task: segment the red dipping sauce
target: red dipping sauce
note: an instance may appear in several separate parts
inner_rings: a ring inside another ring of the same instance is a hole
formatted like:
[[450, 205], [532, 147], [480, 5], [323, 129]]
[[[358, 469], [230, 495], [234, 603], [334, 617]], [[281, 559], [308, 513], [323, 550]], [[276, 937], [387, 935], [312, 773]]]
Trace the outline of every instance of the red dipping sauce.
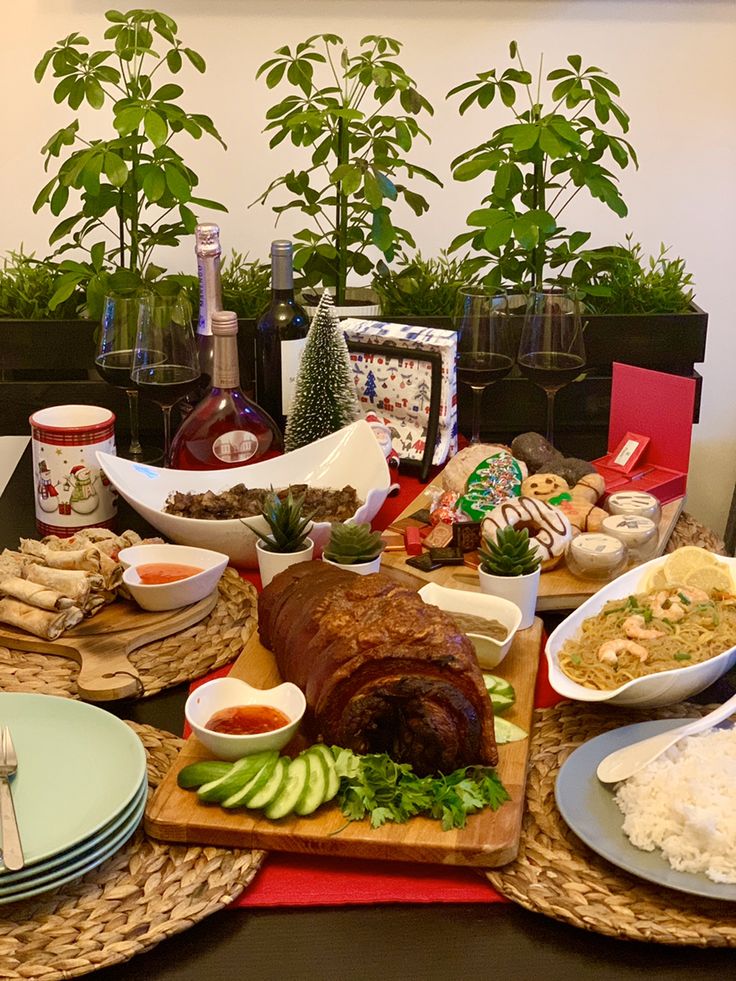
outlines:
[[149, 585], [165, 584], [179, 581], [201, 573], [204, 569], [182, 564], [157, 562], [159, 563], [145, 563], [135, 567], [142, 584]]
[[226, 734], [243, 735], [271, 732], [290, 724], [291, 720], [281, 711], [270, 706], [260, 705], [248, 705], [227, 708], [216, 712], [207, 722], [204, 728], [217, 732]]

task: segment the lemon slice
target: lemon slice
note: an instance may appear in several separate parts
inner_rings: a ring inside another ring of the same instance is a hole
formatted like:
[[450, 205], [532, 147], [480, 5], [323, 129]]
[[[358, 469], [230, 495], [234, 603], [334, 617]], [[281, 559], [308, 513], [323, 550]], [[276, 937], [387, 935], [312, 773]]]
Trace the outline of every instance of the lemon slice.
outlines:
[[667, 559], [663, 567], [666, 578], [669, 584], [679, 584], [688, 582], [688, 577], [697, 570], [706, 567], [718, 565], [718, 560], [714, 555], [706, 550], [695, 546], [683, 546], [672, 553]]
[[658, 569], [652, 571], [640, 588], [645, 592], [666, 589], [671, 585], [667, 579], [664, 569], [661, 565]]
[[733, 581], [729, 570], [724, 566], [718, 564], [704, 567], [691, 572], [685, 581], [685, 585], [707, 591], [720, 590], [727, 592], [733, 591]]

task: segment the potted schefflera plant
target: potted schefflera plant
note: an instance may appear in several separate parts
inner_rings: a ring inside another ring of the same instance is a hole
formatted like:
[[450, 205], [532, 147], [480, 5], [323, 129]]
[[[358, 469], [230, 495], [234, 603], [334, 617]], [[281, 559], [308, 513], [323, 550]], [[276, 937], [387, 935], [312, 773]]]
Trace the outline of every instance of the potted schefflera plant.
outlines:
[[343, 523], [332, 523], [330, 537], [323, 554], [323, 561], [359, 574], [365, 575], [379, 571], [384, 544], [379, 531], [372, 531], [368, 523], [347, 524]]
[[293, 564], [312, 560], [315, 543], [308, 536], [312, 523], [312, 514], [303, 515], [304, 495], [294, 495], [290, 489], [283, 500], [272, 490], [266, 496], [261, 512], [270, 529], [271, 534], [263, 534], [257, 531], [258, 539], [256, 543], [257, 558], [263, 586], [267, 586], [276, 575]]
[[495, 541], [484, 535], [480, 553], [481, 563], [479, 569], [480, 585], [483, 592], [509, 600], [520, 608], [522, 617], [519, 629], [530, 628], [534, 619], [541, 567], [541, 557], [530, 540], [528, 530], [508, 526], [497, 531]]

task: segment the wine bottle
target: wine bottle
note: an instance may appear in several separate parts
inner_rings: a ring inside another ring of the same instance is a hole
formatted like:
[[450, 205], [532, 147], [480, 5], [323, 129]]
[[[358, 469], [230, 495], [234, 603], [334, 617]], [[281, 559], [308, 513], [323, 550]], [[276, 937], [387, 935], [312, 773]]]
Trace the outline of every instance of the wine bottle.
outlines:
[[199, 315], [197, 330], [197, 341], [201, 372], [200, 386], [186, 400], [189, 404], [189, 409], [193, 408], [203, 396], [213, 377], [214, 349], [214, 341], [212, 333], [212, 316], [214, 312], [222, 310], [222, 296], [220, 274], [220, 263], [221, 251], [219, 225], [212, 223], [201, 223], [195, 227], [195, 251], [197, 262], [200, 293]]
[[237, 314], [229, 311], [214, 311], [210, 317], [214, 344], [214, 357], [212, 382], [204, 397], [185, 419], [174, 437], [171, 449], [171, 466], [178, 469], [193, 470], [222, 469], [242, 466], [276, 455], [282, 448], [281, 435], [276, 424], [270, 416], [246, 397], [240, 387], [237, 342]]
[[309, 325], [307, 313], [295, 302], [293, 284], [292, 244], [287, 240], [276, 240], [271, 244], [272, 290], [270, 305], [258, 322], [256, 329], [255, 351], [256, 365], [256, 400], [279, 424], [283, 432], [293, 399], [298, 369]]

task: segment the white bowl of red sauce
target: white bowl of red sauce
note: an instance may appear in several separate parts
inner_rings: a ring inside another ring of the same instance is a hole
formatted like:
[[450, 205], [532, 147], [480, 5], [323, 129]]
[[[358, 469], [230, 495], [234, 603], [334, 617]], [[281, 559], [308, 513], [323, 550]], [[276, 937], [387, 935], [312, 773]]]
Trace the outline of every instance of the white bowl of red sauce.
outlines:
[[306, 707], [306, 701], [301, 689], [289, 682], [270, 689], [257, 689], [238, 678], [217, 678], [196, 688], [189, 696], [185, 705], [186, 720], [199, 741], [219, 759], [233, 761], [258, 752], [280, 750], [285, 747], [297, 732]]
[[162, 611], [180, 608], [198, 602], [211, 594], [216, 587], [229, 561], [227, 554], [195, 547], [167, 544], [143, 544], [121, 550], [118, 557], [124, 569], [123, 581], [138, 605], [149, 611]]

